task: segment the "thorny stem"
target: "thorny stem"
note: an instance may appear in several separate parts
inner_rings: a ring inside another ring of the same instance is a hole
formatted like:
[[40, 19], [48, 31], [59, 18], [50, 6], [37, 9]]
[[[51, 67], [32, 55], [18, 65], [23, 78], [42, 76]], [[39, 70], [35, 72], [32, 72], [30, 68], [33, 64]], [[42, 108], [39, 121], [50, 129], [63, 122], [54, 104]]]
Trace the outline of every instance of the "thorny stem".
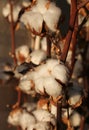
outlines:
[[71, 6], [70, 15], [69, 28], [67, 35], [66, 34], [65, 42], [62, 54], [60, 60], [64, 62], [65, 64], [66, 60], [66, 59], [69, 48], [72, 36], [74, 28], [75, 21], [77, 12], [77, 0], [71, 0]]
[[11, 19], [11, 49], [12, 47], [11, 55], [13, 59], [14, 63], [15, 66], [17, 63], [15, 52], [15, 33], [14, 28], [13, 15], [13, 5], [11, 1], [12, 0], [9, 0], [10, 7]]

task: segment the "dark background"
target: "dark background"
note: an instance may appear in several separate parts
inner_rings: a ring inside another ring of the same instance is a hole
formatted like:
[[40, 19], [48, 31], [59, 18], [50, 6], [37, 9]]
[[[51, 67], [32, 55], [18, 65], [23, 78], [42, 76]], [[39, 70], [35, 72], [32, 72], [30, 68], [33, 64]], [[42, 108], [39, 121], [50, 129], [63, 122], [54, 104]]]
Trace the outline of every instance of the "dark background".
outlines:
[[[14, 78], [13, 80], [6, 82], [4, 85], [0, 84], [0, 130], [15, 130], [17, 129], [13, 127], [9, 127], [7, 122], [7, 118], [9, 113], [11, 110], [12, 105], [16, 102], [17, 98], [17, 92], [15, 91], [15, 87], [17, 83], [17, 82]], [[10, 58], [9, 53], [11, 50], [11, 40], [10, 29], [10, 25], [7, 21], [2, 15], [2, 9], [7, 2], [9, 0], [0, 0], [0, 66], [1, 66], [6, 63], [8, 62], [12, 63], [12, 59]], [[63, 37], [67, 32], [68, 27], [69, 11], [69, 6], [66, 1], [67, 0], [56, 0], [57, 5], [62, 9], [62, 13], [64, 20], [61, 24], [60, 27]], [[16, 32], [15, 37], [16, 47], [22, 44], [28, 44], [28, 45], [30, 44], [30, 40], [29, 33], [28, 31], [24, 29], [22, 31], [20, 28], [20, 30]], [[20, 1], [22, 0], [18, 0], [18, 3], [22, 2]]]

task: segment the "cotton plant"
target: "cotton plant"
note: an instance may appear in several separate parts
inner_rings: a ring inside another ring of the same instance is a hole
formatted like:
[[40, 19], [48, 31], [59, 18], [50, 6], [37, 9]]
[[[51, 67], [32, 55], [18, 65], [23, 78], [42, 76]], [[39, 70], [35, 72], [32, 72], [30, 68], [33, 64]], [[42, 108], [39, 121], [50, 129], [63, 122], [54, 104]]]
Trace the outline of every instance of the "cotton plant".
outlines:
[[[66, 124], [68, 130], [73, 130], [77, 127], [79, 127], [82, 121], [81, 119], [82, 115], [75, 110], [80, 108], [82, 104], [83, 100], [83, 87], [82, 83], [84, 83], [81, 77], [83, 70], [83, 60], [81, 55], [79, 53], [76, 57], [77, 60], [72, 71], [70, 68], [71, 63], [74, 58], [72, 54], [74, 53], [72, 49], [66, 50], [67, 43], [66, 38], [64, 40], [62, 37], [56, 36], [58, 34], [58, 23], [60, 19], [62, 13], [61, 8], [57, 7], [55, 3], [48, 0], [32, 0], [32, 2], [27, 1], [23, 1], [22, 6], [23, 7], [18, 10], [13, 6], [13, 18], [15, 24], [19, 23], [23, 23], [26, 28], [30, 31], [32, 39], [31, 38], [30, 47], [25, 44], [20, 46], [15, 49], [15, 53], [17, 62], [17, 64], [14, 69], [13, 73], [15, 78], [17, 78], [19, 81], [17, 88], [21, 93], [29, 97], [31, 97], [34, 102], [25, 100], [23, 104], [20, 101], [19, 105], [15, 105], [14, 109], [10, 113], [8, 117], [8, 123], [16, 127], [20, 126], [22, 130], [59, 130], [57, 124], [59, 121], [59, 114], [61, 118], [62, 123]], [[10, 12], [10, 5], [8, 4], [5, 9], [3, 7], [3, 12], [4, 16], [9, 18], [11, 21]], [[65, 52], [67, 56], [62, 57]], [[71, 7], [72, 2], [68, 1]], [[14, 13], [17, 10], [17, 14]], [[60, 111], [58, 105], [60, 105]], [[70, 32], [73, 30], [71, 28]], [[70, 47], [71, 49], [71, 44]]]

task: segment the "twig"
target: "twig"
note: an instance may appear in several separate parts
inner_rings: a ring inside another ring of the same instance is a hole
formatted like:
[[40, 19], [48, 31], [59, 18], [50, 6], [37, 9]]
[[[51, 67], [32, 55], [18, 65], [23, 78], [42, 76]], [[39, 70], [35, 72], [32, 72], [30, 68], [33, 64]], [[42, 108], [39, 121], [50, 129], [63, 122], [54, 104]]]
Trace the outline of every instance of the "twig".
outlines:
[[68, 32], [66, 36], [65, 41], [66, 42], [64, 46], [62, 54], [60, 60], [64, 62], [65, 63], [67, 55], [69, 48], [72, 36], [74, 28], [75, 21], [77, 12], [77, 0], [71, 0], [71, 6], [70, 15], [69, 28]]
[[17, 63], [15, 52], [15, 33], [14, 28], [13, 15], [13, 5], [11, 1], [12, 0], [9, 0], [10, 7], [11, 19], [11, 49], [12, 47], [11, 55], [14, 61], [15, 66]]
[[51, 41], [49, 36], [47, 36], [47, 58], [51, 58]]
[[57, 104], [57, 130], [62, 130], [62, 123], [61, 118], [62, 120], [61, 114], [62, 116], [61, 108], [62, 110], [62, 106], [61, 102], [58, 101]]
[[77, 41], [77, 37], [78, 29], [78, 16], [76, 16], [76, 19], [73, 33], [71, 42], [72, 44], [71, 52], [72, 50], [71, 62], [70, 66], [71, 74], [72, 74], [75, 62], [75, 53]]

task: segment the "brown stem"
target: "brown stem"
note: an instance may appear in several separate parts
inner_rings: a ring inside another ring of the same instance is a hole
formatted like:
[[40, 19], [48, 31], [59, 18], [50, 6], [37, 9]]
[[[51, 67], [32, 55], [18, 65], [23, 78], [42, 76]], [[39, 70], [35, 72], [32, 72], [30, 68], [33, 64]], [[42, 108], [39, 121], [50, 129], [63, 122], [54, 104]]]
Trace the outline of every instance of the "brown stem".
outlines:
[[71, 73], [72, 74], [74, 66], [75, 60], [75, 53], [77, 41], [77, 37], [78, 29], [78, 16], [76, 16], [76, 19], [73, 33], [71, 42], [72, 44], [72, 49], [71, 47], [72, 54], [70, 67]]
[[11, 53], [15, 66], [17, 63], [15, 52], [15, 33], [14, 28], [13, 15], [13, 5], [11, 1], [12, 0], [9, 0], [10, 7], [11, 19], [11, 46], [12, 50]]
[[80, 130], [84, 130], [85, 121], [85, 117], [84, 119], [83, 115], [81, 119]]
[[47, 38], [47, 58], [50, 58], [51, 56], [51, 41], [48, 35]]
[[69, 48], [72, 36], [74, 28], [75, 21], [77, 12], [77, 0], [71, 0], [71, 6], [70, 15], [69, 28], [68, 32], [66, 36], [65, 41], [66, 42], [64, 46], [62, 54], [60, 60], [64, 62], [65, 63], [67, 55]]
[[61, 122], [62, 119], [61, 114], [62, 116], [61, 108], [62, 110], [62, 106], [61, 102], [58, 101], [57, 104], [57, 130], [62, 130], [62, 120]]
[[85, 0], [87, 1], [84, 1], [77, 6], [77, 10], [78, 10], [86, 5], [89, 1], [89, 0]]

